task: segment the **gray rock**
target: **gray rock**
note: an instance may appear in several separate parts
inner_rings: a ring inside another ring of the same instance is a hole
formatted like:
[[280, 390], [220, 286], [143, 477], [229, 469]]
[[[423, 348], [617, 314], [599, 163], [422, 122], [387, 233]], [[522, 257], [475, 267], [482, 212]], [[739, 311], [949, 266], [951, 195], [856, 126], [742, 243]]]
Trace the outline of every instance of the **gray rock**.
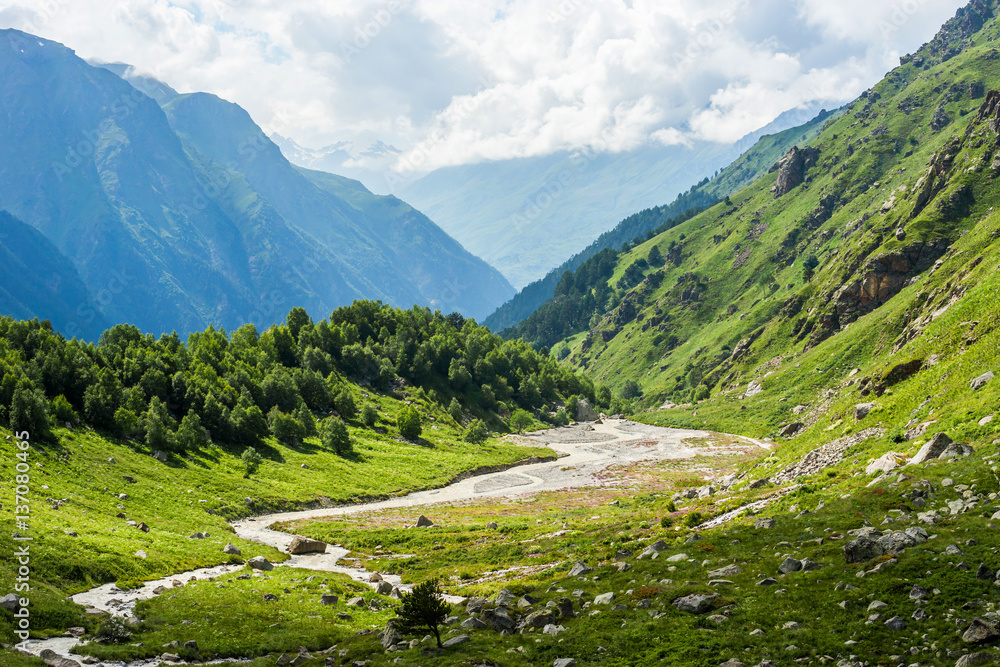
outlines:
[[398, 623], [396, 619], [390, 619], [383, 630], [379, 635], [379, 639], [380, 643], [384, 649], [388, 649], [405, 640], [398, 628]]
[[884, 551], [880, 544], [875, 541], [865, 537], [860, 537], [844, 545], [843, 550], [847, 563], [861, 563], [866, 562], [883, 555]]
[[293, 537], [288, 549], [289, 554], [296, 555], [315, 553], [325, 553], [328, 545], [324, 542], [297, 535]]
[[737, 659], [733, 658], [724, 662], [719, 665], [719, 667], [745, 667], [744, 663]]
[[914, 585], [909, 594], [909, 598], [912, 600], [918, 600], [927, 597], [928, 591], [922, 587], [918, 585]]
[[687, 613], [696, 614], [703, 614], [711, 610], [714, 602], [719, 596], [714, 594], [710, 595], [692, 594], [674, 600], [672, 604], [679, 610]]
[[995, 378], [993, 371], [989, 371], [971, 381], [970, 386], [972, 390], [977, 391], [981, 389]]
[[597, 420], [599, 416], [587, 399], [580, 399], [578, 402], [576, 420], [580, 422], [592, 422]]
[[823, 567], [822, 564], [818, 563], [806, 558], [801, 561], [803, 571], [813, 571], [821, 569]]
[[757, 529], [770, 529], [774, 528], [775, 524], [775, 519], [768, 517], [760, 517], [755, 519], [754, 526]]
[[443, 648], [450, 648], [467, 642], [471, 640], [471, 637], [467, 634], [461, 634], [447, 640], [442, 643]]
[[549, 624], [543, 627], [543, 634], [553, 636], [557, 636], [567, 630], [564, 626], [552, 624]]
[[269, 593], [263, 595], [263, 601], [268, 602], [268, 601], [273, 602], [277, 602], [279, 598], [276, 595]]
[[551, 611], [546, 609], [533, 612], [524, 618], [521, 624], [522, 627], [543, 628], [547, 625], [554, 624], [557, 619]]
[[884, 554], [897, 554], [903, 552], [905, 549], [916, 545], [917, 541], [910, 534], [903, 532], [892, 532], [879, 537], [876, 541]]
[[160, 462], [165, 463], [167, 462], [169, 458], [167, 454], [157, 449], [152, 455], [154, 459]]
[[12, 593], [4, 596], [0, 601], [0, 607], [13, 613], [17, 611], [19, 607], [19, 596]]
[[972, 456], [974, 454], [974, 450], [971, 446], [960, 443], [950, 443], [938, 457], [939, 460], [947, 460], [962, 457]]
[[994, 663], [998, 657], [994, 654], [983, 652], [978, 652], [961, 656], [956, 663], [956, 667], [973, 667], [978, 665], [982, 665]]
[[488, 602], [485, 598], [470, 598], [466, 604], [466, 612], [470, 614], [476, 613], [480, 611]]
[[507, 589], [503, 588], [495, 599], [494, 604], [501, 606], [510, 607], [515, 605], [517, 601], [517, 597]]
[[898, 616], [895, 616], [885, 621], [884, 626], [893, 631], [902, 631], [906, 629], [907, 625], [905, 620]]
[[44, 649], [39, 656], [44, 663], [50, 667], [81, 667], [80, 662], [66, 658], [60, 656], [50, 649]]
[[554, 660], [553, 667], [577, 667], [574, 658], [562, 658]]
[[240, 549], [230, 543], [227, 543], [223, 550], [224, 554], [235, 555], [241, 555]]
[[777, 580], [771, 577], [768, 577], [761, 580], [756, 583], [757, 586], [769, 586], [778, 584]]
[[328, 594], [322, 594], [320, 600], [320, 604], [324, 606], [337, 606], [339, 599], [338, 595]]
[[611, 604], [614, 599], [614, 592], [609, 592], [596, 596], [594, 599], [593, 604], [598, 605], [604, 605]]
[[486, 524], [486, 528], [490, 530], [497, 530], [499, 525], [495, 522], [490, 522]]
[[415, 524], [417, 528], [430, 527], [434, 525], [432, 521], [422, 515], [418, 517], [416, 524]]
[[481, 621], [474, 617], [470, 617], [461, 623], [461, 627], [468, 629], [485, 629], [490, 627]]
[[565, 619], [577, 617], [574, 610], [572, 601], [564, 597], [557, 600], [556, 604], [560, 617]]
[[394, 589], [393, 585], [390, 582], [382, 581], [377, 584], [376, 588], [376, 592], [381, 595], [389, 595]]
[[976, 644], [981, 644], [989, 642], [993, 642], [1000, 638], [1000, 631], [998, 631], [997, 624], [979, 617], [975, 617], [962, 636], [962, 640], [967, 643]]
[[877, 405], [873, 403], [863, 403], [855, 406], [854, 411], [854, 416], [857, 421], [860, 421], [866, 418]]
[[480, 620], [494, 630], [500, 632], [506, 631], [511, 632], [516, 628], [516, 624], [505, 609], [493, 609], [481, 611]]
[[779, 431], [779, 436], [789, 438], [793, 437], [801, 431], [805, 426], [805, 424], [801, 422], [794, 422], [789, 424]]
[[593, 570], [583, 563], [578, 561], [569, 571], [569, 576], [573, 577], [582, 576], [587, 574]]
[[895, 452], [890, 451], [874, 461], [867, 466], [866, 471], [866, 475], [885, 474], [899, 467], [901, 462], [905, 460], [905, 455]]
[[135, 553], [135, 557], [142, 559], [146, 559], [147, 555], [145, 551], [140, 549]]
[[992, 581], [996, 578], [995, 573], [991, 568], [988, 568], [985, 564], [981, 564], [977, 570], [976, 574], [976, 578], [981, 580]]
[[932, 437], [930, 441], [923, 445], [914, 458], [910, 461], [910, 465], [915, 465], [923, 463], [928, 460], [938, 458], [953, 441], [945, 433], [937, 433]]
[[802, 570], [802, 562], [793, 558], [787, 558], [778, 567], [780, 573], [788, 574]]
[[926, 542], [929, 536], [926, 530], [921, 527], [910, 527], [905, 530], [905, 533], [914, 539], [917, 543], [921, 543]]
[[257, 556], [246, 562], [248, 566], [253, 569], [263, 571], [271, 571], [275, 567], [264, 556]]
[[735, 564], [731, 564], [715, 570], [713, 570], [708, 572], [708, 576], [713, 579], [722, 579], [735, 576], [742, 573], [742, 568]]

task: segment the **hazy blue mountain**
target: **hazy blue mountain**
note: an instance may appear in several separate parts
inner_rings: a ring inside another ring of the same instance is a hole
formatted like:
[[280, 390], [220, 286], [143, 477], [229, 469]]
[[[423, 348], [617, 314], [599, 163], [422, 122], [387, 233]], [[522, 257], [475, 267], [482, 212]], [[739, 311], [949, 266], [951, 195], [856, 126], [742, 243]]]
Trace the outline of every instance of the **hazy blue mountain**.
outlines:
[[[0, 312], [21, 319], [49, 319], [54, 327], [69, 337], [79, 337], [92, 340], [108, 327], [107, 321], [69, 260], [38, 231], [0, 209]], [[116, 286], [112, 285], [97, 298], [111, 300]]]
[[[296, 304], [320, 315], [357, 298], [381, 299], [395, 306], [428, 305], [445, 308], [456, 265], [467, 273], [469, 286], [450, 306], [468, 315], [482, 317], [514, 292], [496, 271], [468, 253], [425, 217], [408, 255], [399, 252], [409, 239], [382, 240], [376, 230], [394, 225], [411, 214], [384, 206], [362, 211], [294, 169], [242, 109], [207, 95], [183, 95], [113, 64], [94, 68], [64, 46], [13, 30], [0, 31], [0, 89], [4, 90], [0, 120], [0, 206], [41, 232], [70, 262], [92, 296], [115, 286], [114, 297], [101, 305], [108, 322], [131, 322], [148, 331], [194, 331], [213, 323], [231, 328], [248, 321], [264, 326], [280, 318]], [[147, 90], [168, 107], [168, 115]]]
[[428, 215], [473, 253], [495, 266], [519, 289], [563, 263], [628, 215], [671, 201], [674, 197], [733, 161], [761, 136], [796, 126], [817, 115], [818, 107], [787, 112], [772, 123], [734, 144], [697, 143], [691, 147], [650, 145], [618, 154], [563, 154], [443, 168], [401, 185], [394, 192]]

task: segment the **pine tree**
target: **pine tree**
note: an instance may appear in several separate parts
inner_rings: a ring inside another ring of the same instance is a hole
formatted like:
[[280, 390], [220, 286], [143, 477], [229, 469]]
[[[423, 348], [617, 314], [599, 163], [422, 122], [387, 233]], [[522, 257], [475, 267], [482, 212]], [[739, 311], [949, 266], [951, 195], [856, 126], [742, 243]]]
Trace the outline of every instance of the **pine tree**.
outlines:
[[450, 605], [443, 600], [437, 578], [416, 585], [411, 592], [403, 594], [402, 605], [396, 612], [400, 620], [399, 629], [405, 634], [416, 634], [429, 629], [436, 638], [438, 647], [442, 648], [439, 626], [444, 623], [450, 610]]

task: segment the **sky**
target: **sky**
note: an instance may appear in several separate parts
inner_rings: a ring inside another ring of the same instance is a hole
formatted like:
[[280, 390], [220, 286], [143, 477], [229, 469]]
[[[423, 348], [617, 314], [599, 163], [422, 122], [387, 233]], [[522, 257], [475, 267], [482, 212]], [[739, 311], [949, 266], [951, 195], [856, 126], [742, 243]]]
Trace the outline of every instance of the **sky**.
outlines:
[[396, 169], [410, 171], [579, 150], [626, 151], [651, 143], [731, 142], [765, 125], [784, 111], [816, 103], [846, 103], [877, 82], [906, 54], [920, 48], [965, 1], [957, 0], [312, 0], [0, 0], [0, 28], [15, 28], [63, 43], [86, 59], [128, 63], [184, 92], [207, 91], [244, 106], [262, 127], [313, 148], [347, 140], [363, 146], [379, 139], [400, 149]]

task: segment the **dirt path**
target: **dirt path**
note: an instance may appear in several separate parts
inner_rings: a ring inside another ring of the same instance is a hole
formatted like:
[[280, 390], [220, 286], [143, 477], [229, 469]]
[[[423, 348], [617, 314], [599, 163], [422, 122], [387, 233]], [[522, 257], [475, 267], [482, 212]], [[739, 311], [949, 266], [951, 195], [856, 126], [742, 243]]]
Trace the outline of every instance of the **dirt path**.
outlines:
[[[382, 509], [429, 506], [481, 498], [504, 497], [600, 485], [599, 474], [611, 467], [638, 463], [642, 461], [688, 459], [703, 455], [706, 451], [687, 442], [710, 437], [708, 432], [657, 427], [624, 420], [608, 420], [603, 423], [582, 424], [520, 436], [522, 443], [551, 448], [562, 456], [556, 460], [522, 466], [515, 469], [468, 478], [443, 488], [416, 492], [390, 500], [331, 508], [271, 514], [238, 521], [233, 524], [236, 533], [244, 539], [273, 547], [286, 552], [293, 536], [270, 528], [274, 523], [333, 516], [342, 516]], [[137, 601], [153, 598], [158, 587], [172, 588], [177, 581], [182, 584], [238, 570], [243, 566], [225, 565], [178, 574], [145, 584], [141, 589], [121, 591], [112, 583], [73, 596], [74, 602], [116, 615], [130, 616]], [[347, 575], [358, 581], [367, 582], [369, 571], [339, 564], [348, 551], [331, 545], [324, 554], [294, 555], [279, 565]], [[29, 642], [28, 649], [37, 655], [47, 648], [66, 658], [79, 641], [65, 638]], [[158, 664], [159, 660], [131, 663], [131, 667], [141, 667]], [[395, 585], [402, 585], [398, 577], [386, 576], [386, 580]], [[762, 448], [768, 445], [743, 439]]]

